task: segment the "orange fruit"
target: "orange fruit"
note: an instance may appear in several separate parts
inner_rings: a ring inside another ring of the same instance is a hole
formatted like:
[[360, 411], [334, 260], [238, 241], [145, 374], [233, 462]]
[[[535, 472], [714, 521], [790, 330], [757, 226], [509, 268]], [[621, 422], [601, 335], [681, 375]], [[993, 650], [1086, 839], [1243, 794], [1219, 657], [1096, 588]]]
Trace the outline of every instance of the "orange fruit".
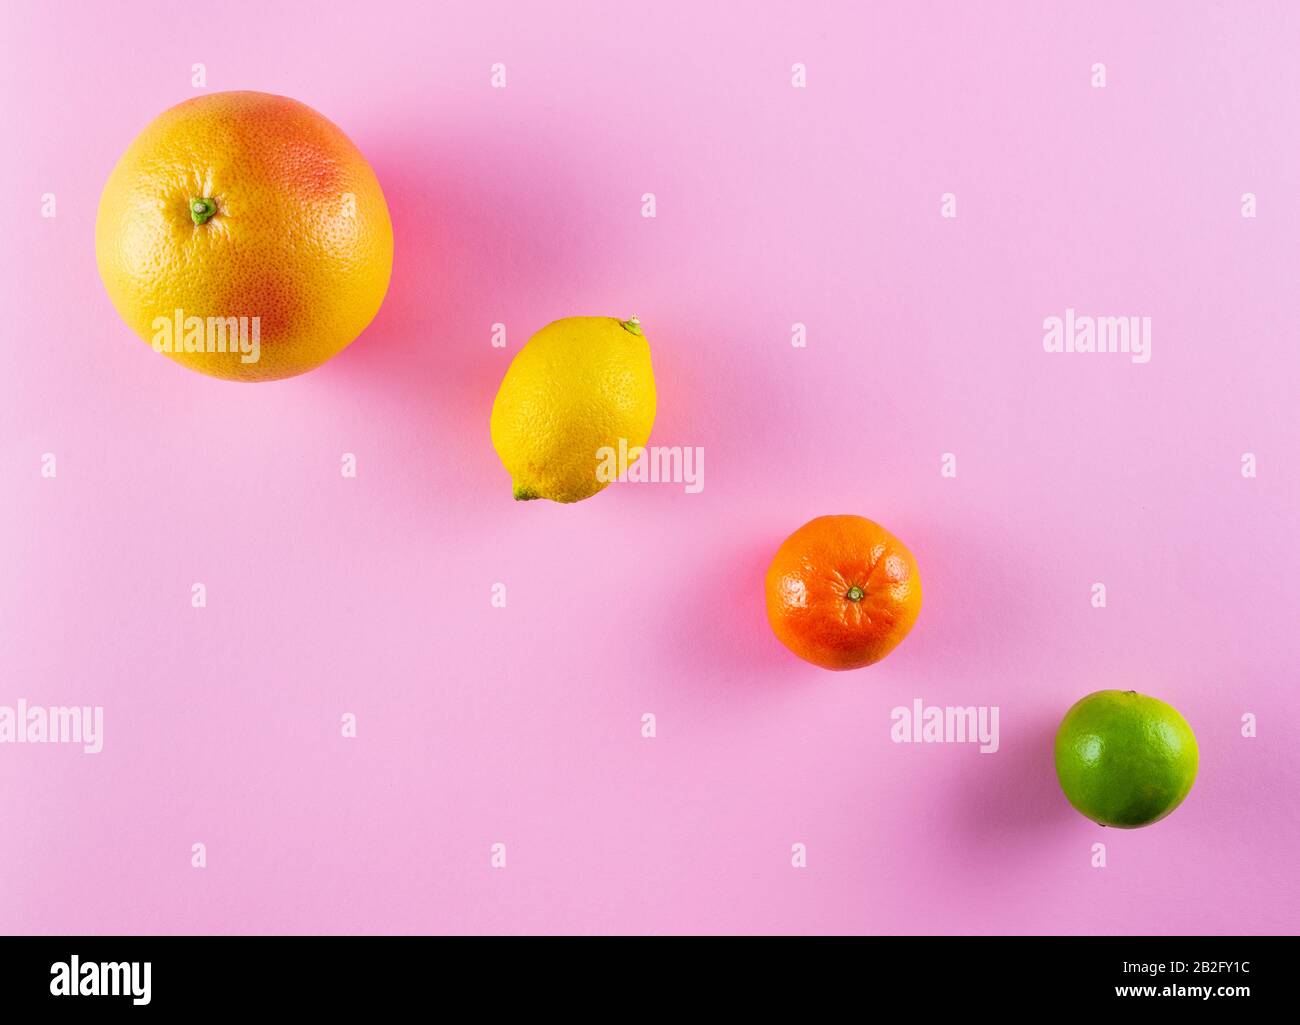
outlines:
[[834, 515], [815, 518], [790, 535], [779, 548], [766, 574], [766, 599], [769, 622], [778, 639], [800, 658], [826, 669], [841, 670], [861, 668], [882, 660], [901, 642], [917, 619], [921, 604], [921, 584], [916, 560], [903, 543], [879, 524], [857, 515]]
[[304, 104], [282, 96], [242, 91], [202, 95], [163, 112], [136, 138], [111, 172], [100, 200], [96, 228], [96, 260], [109, 297], [128, 326], [175, 362], [214, 377], [252, 381], [289, 377], [313, 369], [347, 346], [372, 321], [386, 294], [392, 266], [393, 238], [388, 209], [380, 185], [366, 159], [338, 127]]

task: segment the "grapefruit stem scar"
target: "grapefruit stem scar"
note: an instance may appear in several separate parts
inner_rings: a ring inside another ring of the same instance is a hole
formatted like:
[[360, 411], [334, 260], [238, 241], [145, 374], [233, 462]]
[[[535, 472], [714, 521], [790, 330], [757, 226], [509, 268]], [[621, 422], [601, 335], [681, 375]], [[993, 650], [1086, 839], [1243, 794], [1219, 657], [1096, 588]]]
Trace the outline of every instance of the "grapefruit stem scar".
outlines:
[[190, 211], [192, 219], [195, 225], [201, 225], [207, 222], [216, 212], [216, 204], [211, 198], [195, 198], [190, 200]]

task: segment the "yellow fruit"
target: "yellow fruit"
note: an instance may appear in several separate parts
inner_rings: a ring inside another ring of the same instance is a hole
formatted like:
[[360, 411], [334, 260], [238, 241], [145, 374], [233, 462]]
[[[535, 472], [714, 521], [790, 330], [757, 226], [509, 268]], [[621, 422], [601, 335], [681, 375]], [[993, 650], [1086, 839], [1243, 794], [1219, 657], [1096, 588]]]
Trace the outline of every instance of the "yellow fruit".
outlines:
[[628, 452], [627, 464], [633, 463], [648, 440], [655, 416], [656, 394], [648, 343], [636, 318], [623, 321], [607, 317], [573, 317], [554, 322], [534, 334], [512, 361], [494, 402], [491, 418], [492, 444], [511, 477], [516, 500], [544, 498], [569, 504], [592, 496], [609, 484], [610, 453]]
[[386, 293], [392, 267], [392, 228], [384, 195], [368, 162], [341, 130], [314, 110], [292, 99], [256, 92], [225, 92], [196, 97], [161, 114], [133, 141], [112, 172], [101, 196], [96, 227], [96, 253], [101, 276], [116, 310], [136, 333], [179, 364], [212, 376], [253, 382], [288, 377], [316, 368], [351, 342], [374, 318]]

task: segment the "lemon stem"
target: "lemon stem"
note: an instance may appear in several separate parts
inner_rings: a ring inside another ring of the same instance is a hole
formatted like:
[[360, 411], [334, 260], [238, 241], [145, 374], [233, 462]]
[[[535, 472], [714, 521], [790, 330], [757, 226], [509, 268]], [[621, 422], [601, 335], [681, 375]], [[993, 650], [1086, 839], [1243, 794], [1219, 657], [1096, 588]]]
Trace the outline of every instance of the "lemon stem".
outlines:
[[201, 225], [207, 222], [216, 212], [216, 204], [211, 198], [192, 198], [189, 204], [190, 214], [195, 225]]
[[634, 316], [625, 321], [621, 321], [620, 324], [624, 329], [635, 335], [640, 336], [643, 334], [639, 320], [636, 316]]
[[861, 587], [854, 585], [847, 591], [846, 596], [850, 601], [856, 602], [862, 600], [865, 593]]

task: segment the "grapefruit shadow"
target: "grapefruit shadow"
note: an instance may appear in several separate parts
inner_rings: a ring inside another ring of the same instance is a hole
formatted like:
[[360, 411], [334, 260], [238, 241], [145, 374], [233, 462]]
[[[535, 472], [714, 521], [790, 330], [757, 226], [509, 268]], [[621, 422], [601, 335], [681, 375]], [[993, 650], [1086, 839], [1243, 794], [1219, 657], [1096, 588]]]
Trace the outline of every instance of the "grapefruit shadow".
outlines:
[[[492, 448], [488, 426], [493, 400], [511, 360], [532, 333], [554, 319], [576, 313], [614, 313], [598, 308], [635, 295], [625, 312], [637, 314], [648, 325], [661, 404], [652, 440], [675, 444], [704, 439], [714, 425], [707, 411], [719, 377], [735, 373], [734, 325], [706, 304], [682, 311], [679, 292], [686, 274], [651, 286], [628, 278], [632, 264], [610, 259], [605, 237], [618, 225], [579, 157], [525, 125], [507, 134], [477, 132], [467, 127], [411, 122], [362, 147], [382, 185], [394, 227], [394, 266], [386, 298], [376, 318], [352, 344], [312, 375], [329, 401], [342, 402], [415, 438], [443, 480], [454, 478], [465, 491], [500, 494], [503, 472]], [[411, 142], [433, 132], [444, 139], [436, 150]], [[494, 348], [491, 339], [498, 323], [506, 328], [506, 345]], [[726, 438], [709, 437], [709, 445], [726, 445]]]
[[[394, 229], [394, 264], [387, 294], [378, 315], [354, 343], [318, 371], [335, 390], [347, 391], [353, 403], [373, 397], [431, 420], [441, 451], [465, 450], [466, 424], [481, 426], [485, 445], [491, 401], [512, 355], [535, 328], [531, 311], [552, 306], [542, 297], [564, 292], [573, 279], [592, 281], [592, 266], [582, 266], [584, 227], [595, 215], [575, 173], [568, 165], [549, 166], [542, 197], [524, 175], [518, 152], [554, 152], [541, 141], [476, 137], [472, 144], [452, 136], [437, 155], [398, 138], [370, 147], [367, 154], [384, 191]], [[475, 461], [487, 486], [499, 485], [492, 460]], [[491, 335], [497, 323], [509, 325], [508, 346], [494, 349]], [[565, 195], [564, 204], [545, 201], [551, 192]], [[557, 244], [557, 219], [567, 227]], [[596, 276], [611, 272], [595, 261]], [[474, 152], [473, 164], [457, 157]], [[598, 295], [603, 286], [599, 281], [589, 287]]]

